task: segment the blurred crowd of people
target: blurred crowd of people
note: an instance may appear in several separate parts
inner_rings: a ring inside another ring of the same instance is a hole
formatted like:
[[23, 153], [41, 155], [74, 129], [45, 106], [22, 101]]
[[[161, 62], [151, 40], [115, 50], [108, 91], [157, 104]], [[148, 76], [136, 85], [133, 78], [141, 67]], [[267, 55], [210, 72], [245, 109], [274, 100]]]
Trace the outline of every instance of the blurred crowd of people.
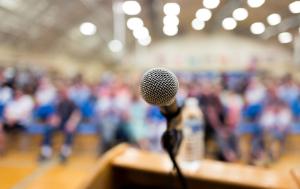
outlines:
[[[5, 152], [5, 134], [15, 131], [28, 132], [28, 128], [37, 124], [42, 128], [41, 152], [39, 156], [39, 160], [46, 160], [52, 157], [53, 152], [52, 145], [54, 132], [63, 132], [64, 140], [60, 150], [60, 158], [63, 162], [70, 156], [75, 135], [79, 132], [78, 128], [83, 125], [94, 128], [95, 134], [99, 134], [99, 154], [103, 153], [119, 142], [127, 141], [143, 149], [160, 151], [160, 137], [166, 127], [164, 118], [160, 113], [158, 107], [147, 105], [141, 98], [139, 94], [139, 81], [110, 74], [93, 83], [85, 82], [81, 74], [71, 78], [65, 78], [31, 70], [20, 70], [13, 68], [2, 68], [0, 72], [0, 151]], [[260, 160], [277, 160], [283, 151], [285, 138], [292, 128], [300, 124], [300, 85], [289, 75], [279, 79], [268, 77], [261, 77], [254, 73], [241, 73], [237, 75], [223, 74], [215, 77], [211, 77], [189, 73], [177, 73], [180, 83], [180, 88], [177, 95], [178, 104], [183, 106], [186, 98], [193, 97], [198, 101], [200, 110], [202, 111], [205, 134], [204, 140], [206, 157], [214, 158], [229, 161], [239, 161], [250, 164]]]

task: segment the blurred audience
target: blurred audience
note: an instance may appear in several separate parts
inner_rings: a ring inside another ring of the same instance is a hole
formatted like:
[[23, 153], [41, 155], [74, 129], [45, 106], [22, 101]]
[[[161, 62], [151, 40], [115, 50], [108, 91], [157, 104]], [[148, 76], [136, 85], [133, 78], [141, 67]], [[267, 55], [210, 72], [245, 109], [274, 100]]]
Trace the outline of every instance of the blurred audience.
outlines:
[[[160, 137], [166, 126], [164, 119], [157, 108], [146, 104], [141, 98], [138, 92], [138, 81], [123, 78], [116, 74], [104, 74], [100, 81], [95, 83], [89, 83], [85, 81], [82, 75], [77, 75], [73, 78], [63, 78], [47, 73], [29, 70], [10, 68], [0, 69], [0, 153], [5, 151], [5, 136], [11, 132], [16, 131], [38, 133], [43, 135], [40, 156], [40, 160], [48, 160], [52, 155], [53, 136], [56, 131], [63, 133], [64, 141], [60, 151], [60, 160], [65, 161], [71, 153], [74, 138], [76, 133], [92, 132], [99, 135], [99, 153], [101, 154], [120, 142], [126, 141], [140, 148], [157, 151], [161, 151], [160, 142]], [[177, 74], [180, 82], [180, 89], [178, 93], [178, 103], [183, 106], [186, 98], [195, 97], [203, 114], [205, 135], [204, 140], [205, 157], [234, 162], [239, 161], [250, 165], [262, 159], [270, 162], [278, 159], [284, 150], [285, 137], [291, 132], [291, 128], [300, 125], [300, 86], [290, 74], [278, 79], [252, 73], [223, 73], [216, 76], [182, 72]], [[39, 129], [33, 129], [38, 125]]]

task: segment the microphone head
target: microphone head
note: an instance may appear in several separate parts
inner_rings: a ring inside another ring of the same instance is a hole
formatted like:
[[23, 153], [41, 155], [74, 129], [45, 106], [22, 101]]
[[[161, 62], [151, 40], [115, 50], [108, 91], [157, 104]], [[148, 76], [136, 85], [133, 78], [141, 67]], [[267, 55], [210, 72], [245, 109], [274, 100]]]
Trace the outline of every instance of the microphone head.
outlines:
[[153, 68], [144, 73], [140, 83], [140, 91], [143, 98], [146, 102], [153, 105], [162, 106], [167, 106], [173, 103], [179, 86], [179, 83], [174, 73], [164, 68]]

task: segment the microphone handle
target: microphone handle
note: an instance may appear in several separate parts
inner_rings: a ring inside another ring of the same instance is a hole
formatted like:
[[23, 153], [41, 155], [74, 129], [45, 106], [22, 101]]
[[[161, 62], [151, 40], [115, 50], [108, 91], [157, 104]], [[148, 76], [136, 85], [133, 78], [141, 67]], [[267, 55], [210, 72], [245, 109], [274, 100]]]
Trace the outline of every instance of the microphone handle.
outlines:
[[182, 125], [181, 127], [181, 107], [178, 107], [176, 100], [173, 100], [175, 101], [171, 104], [167, 106], [162, 106], [160, 107], [160, 111], [166, 119], [167, 121], [167, 129], [181, 129]]

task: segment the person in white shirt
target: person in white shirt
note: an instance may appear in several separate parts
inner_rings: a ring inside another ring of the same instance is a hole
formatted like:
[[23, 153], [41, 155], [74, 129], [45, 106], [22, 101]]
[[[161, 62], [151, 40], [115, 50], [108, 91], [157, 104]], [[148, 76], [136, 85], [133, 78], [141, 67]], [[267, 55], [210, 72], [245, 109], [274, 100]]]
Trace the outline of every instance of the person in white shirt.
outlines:
[[33, 99], [28, 95], [24, 94], [22, 90], [18, 89], [15, 90], [12, 98], [8, 96], [10, 96], [7, 92], [11, 90], [5, 89], [7, 94], [5, 94], [1, 93], [1, 103], [4, 103], [3, 112], [1, 116], [0, 127], [0, 153], [3, 153], [5, 149], [5, 132], [7, 132], [19, 130], [23, 130], [27, 122], [29, 121], [34, 105]]
[[23, 93], [24, 92], [20, 89], [16, 89], [14, 92], [13, 99], [6, 104], [4, 111], [4, 121], [3, 119], [4, 124], [4, 128], [8, 130], [16, 128], [20, 128], [24, 127], [24, 125], [28, 120], [31, 116], [32, 111], [34, 107], [34, 103], [32, 97]]
[[267, 105], [261, 117], [260, 122], [262, 129], [263, 127], [264, 139], [265, 153], [269, 155], [272, 160], [277, 160], [280, 156], [286, 136], [289, 130], [292, 123], [292, 114], [290, 110], [287, 105], [286, 105], [281, 101], [276, 101], [271, 104]]
[[290, 106], [296, 101], [299, 95], [299, 91], [298, 87], [293, 79], [291, 75], [286, 75], [282, 80], [282, 82], [279, 87], [277, 91], [278, 95], [279, 98]]

